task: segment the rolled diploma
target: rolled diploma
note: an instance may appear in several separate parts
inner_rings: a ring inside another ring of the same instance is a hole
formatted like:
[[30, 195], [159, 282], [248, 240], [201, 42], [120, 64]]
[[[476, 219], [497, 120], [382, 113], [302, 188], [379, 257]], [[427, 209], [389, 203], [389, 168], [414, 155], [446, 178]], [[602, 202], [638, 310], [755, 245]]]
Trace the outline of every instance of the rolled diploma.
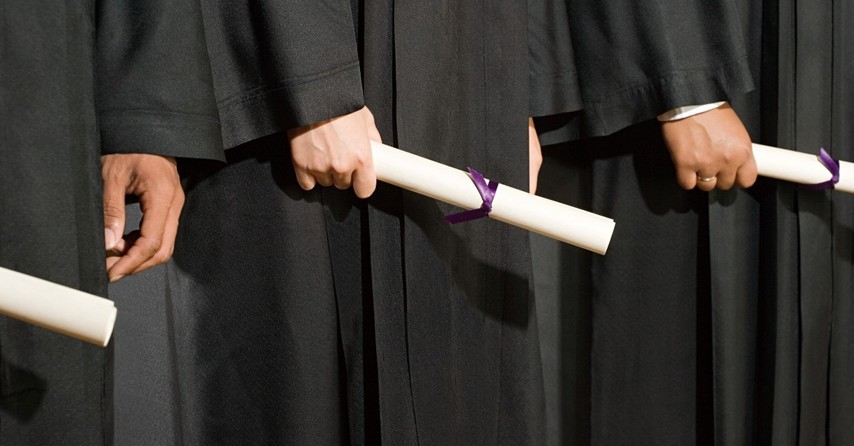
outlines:
[[117, 311], [112, 301], [77, 290], [4, 268], [0, 268], [0, 313], [7, 316], [93, 344], [101, 346], [106, 346], [111, 336], [116, 319]]
[[[812, 154], [757, 144], [753, 144], [753, 152], [759, 175], [772, 178], [803, 184], [817, 184], [827, 181], [831, 178], [831, 173], [820, 161], [817, 154]], [[840, 161], [840, 181], [836, 184], [835, 189], [843, 192], [854, 193], [854, 162]]]
[[[497, 189], [489, 217], [603, 255], [607, 250], [615, 225], [612, 219], [572, 207], [501, 184]], [[481, 208], [482, 199], [468, 173], [386, 145], [372, 142], [373, 161], [377, 177], [381, 181], [466, 209]]]

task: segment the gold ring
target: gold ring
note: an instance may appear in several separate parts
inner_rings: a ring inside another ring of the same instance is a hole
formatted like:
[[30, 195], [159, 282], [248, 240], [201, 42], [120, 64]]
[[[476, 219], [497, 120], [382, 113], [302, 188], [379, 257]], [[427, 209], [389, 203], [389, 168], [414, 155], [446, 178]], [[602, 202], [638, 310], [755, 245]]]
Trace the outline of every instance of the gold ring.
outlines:
[[699, 182], [706, 183], [711, 182], [716, 180], [717, 178], [716, 176], [708, 177], [705, 178], [698, 175], [697, 178]]

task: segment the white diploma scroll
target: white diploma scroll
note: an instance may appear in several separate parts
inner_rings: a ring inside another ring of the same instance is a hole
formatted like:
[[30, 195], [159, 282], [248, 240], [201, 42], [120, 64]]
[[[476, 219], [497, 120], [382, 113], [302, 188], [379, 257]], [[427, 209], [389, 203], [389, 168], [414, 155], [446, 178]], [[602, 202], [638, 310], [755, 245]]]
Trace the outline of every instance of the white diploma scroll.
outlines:
[[[831, 179], [831, 172], [819, 161], [818, 153], [812, 154], [757, 144], [753, 144], [753, 154], [756, 162], [759, 175], [806, 185], [823, 183]], [[854, 163], [844, 161], [840, 161], [840, 178], [834, 189], [843, 192], [854, 193]]]
[[[601, 216], [500, 184], [496, 191], [489, 217], [603, 255], [607, 250], [615, 225], [612, 219]], [[483, 201], [477, 189], [468, 173], [392, 147], [372, 142], [373, 162], [378, 180], [403, 188], [467, 210], [480, 208]]]
[[0, 314], [13, 318], [87, 342], [100, 346], [106, 346], [111, 336], [116, 318], [117, 311], [112, 301], [77, 290], [7, 269], [0, 267]]

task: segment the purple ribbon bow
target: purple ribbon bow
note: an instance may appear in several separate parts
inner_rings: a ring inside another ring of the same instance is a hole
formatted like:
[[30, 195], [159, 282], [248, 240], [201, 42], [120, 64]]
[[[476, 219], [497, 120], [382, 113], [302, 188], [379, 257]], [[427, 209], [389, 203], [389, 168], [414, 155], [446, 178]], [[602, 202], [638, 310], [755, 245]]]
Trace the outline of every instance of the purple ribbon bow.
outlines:
[[834, 159], [822, 148], [820, 149], [819, 158], [820, 162], [828, 169], [832, 176], [831, 180], [816, 184], [803, 186], [803, 189], [814, 191], [818, 191], [830, 189], [834, 189], [836, 184], [840, 181], [840, 162]]
[[483, 201], [480, 208], [449, 215], [443, 218], [450, 223], [455, 224], [485, 217], [492, 211], [492, 205], [499, 182], [490, 180], [487, 182], [480, 173], [469, 167], [468, 170], [471, 175], [471, 178], [477, 189]]

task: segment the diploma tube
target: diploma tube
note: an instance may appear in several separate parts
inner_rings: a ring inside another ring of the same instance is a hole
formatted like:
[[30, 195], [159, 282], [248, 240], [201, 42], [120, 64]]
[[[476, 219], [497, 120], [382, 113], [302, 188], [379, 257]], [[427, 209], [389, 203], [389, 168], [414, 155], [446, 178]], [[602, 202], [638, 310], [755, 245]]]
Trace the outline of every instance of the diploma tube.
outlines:
[[[496, 191], [489, 217], [602, 255], [606, 252], [616, 223], [611, 219], [500, 184]], [[468, 173], [383, 144], [372, 142], [373, 161], [377, 178], [382, 181], [402, 188], [467, 210], [480, 208], [483, 201], [477, 189]]]
[[[753, 144], [753, 153], [759, 175], [806, 185], [823, 183], [831, 179], [831, 173], [821, 162], [816, 154], [795, 151], [757, 144]], [[840, 178], [834, 189], [849, 193], [854, 193], [854, 163], [844, 161], [840, 161]]]
[[0, 314], [103, 347], [108, 344], [115, 323], [117, 312], [112, 301], [77, 290], [4, 268], [0, 268]]

